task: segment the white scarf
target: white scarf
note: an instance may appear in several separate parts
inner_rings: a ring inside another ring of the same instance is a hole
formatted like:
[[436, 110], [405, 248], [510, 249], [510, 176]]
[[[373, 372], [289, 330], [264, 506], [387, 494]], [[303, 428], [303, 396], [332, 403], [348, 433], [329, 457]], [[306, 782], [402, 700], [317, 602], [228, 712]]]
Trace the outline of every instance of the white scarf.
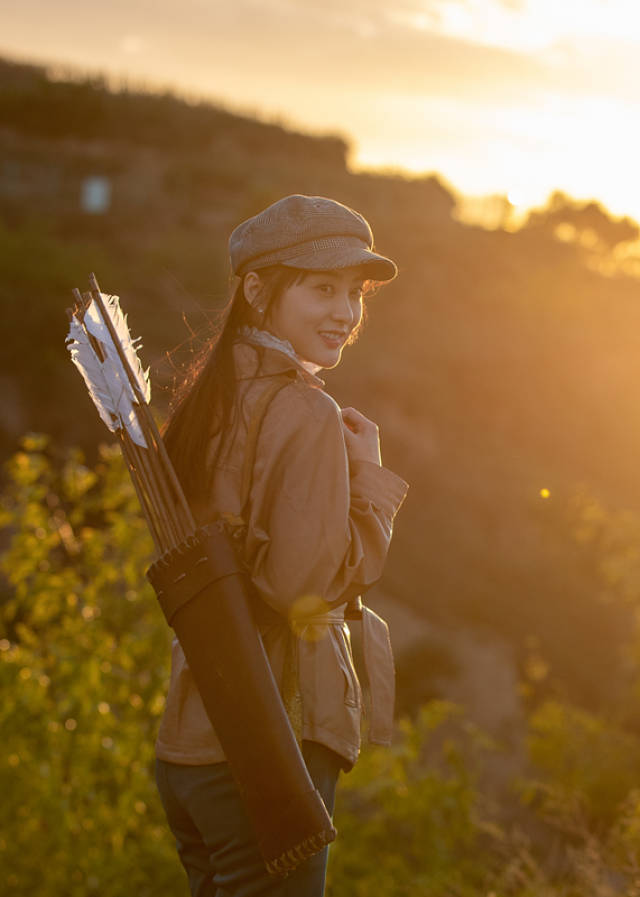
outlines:
[[321, 366], [304, 360], [300, 358], [289, 341], [280, 339], [270, 332], [246, 325], [243, 325], [238, 331], [241, 336], [249, 342], [253, 344], [262, 346], [282, 352], [291, 358], [300, 366], [310, 374], [315, 375], [322, 369]]

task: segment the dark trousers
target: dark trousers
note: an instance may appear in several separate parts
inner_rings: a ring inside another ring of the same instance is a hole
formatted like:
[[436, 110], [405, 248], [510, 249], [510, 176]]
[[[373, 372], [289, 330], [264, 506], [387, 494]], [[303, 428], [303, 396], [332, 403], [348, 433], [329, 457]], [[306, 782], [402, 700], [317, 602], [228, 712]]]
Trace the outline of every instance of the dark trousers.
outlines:
[[[156, 769], [157, 784], [170, 827], [176, 840], [177, 850], [187, 874], [192, 897], [321, 897], [324, 893], [328, 848], [310, 858], [284, 879], [275, 878], [267, 873], [237, 788], [225, 762], [200, 766], [184, 766], [157, 760]], [[302, 752], [311, 777], [322, 796], [329, 813], [333, 813], [336, 785], [342, 760], [335, 752], [318, 743], [305, 741], [302, 745]]]

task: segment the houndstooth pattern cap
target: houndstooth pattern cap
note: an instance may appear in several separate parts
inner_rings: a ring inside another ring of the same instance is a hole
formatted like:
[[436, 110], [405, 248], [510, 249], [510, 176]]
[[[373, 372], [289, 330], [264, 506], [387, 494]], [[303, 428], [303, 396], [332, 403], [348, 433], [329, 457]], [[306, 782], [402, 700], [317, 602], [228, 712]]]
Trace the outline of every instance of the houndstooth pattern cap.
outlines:
[[389, 281], [397, 275], [397, 267], [393, 261], [373, 251], [373, 235], [366, 218], [347, 206], [325, 197], [294, 194], [277, 201], [253, 217], [243, 222], [234, 229], [229, 240], [229, 248], [232, 272], [238, 276], [275, 264], [310, 270], [325, 270], [343, 268], [365, 264], [367, 276], [379, 281]]

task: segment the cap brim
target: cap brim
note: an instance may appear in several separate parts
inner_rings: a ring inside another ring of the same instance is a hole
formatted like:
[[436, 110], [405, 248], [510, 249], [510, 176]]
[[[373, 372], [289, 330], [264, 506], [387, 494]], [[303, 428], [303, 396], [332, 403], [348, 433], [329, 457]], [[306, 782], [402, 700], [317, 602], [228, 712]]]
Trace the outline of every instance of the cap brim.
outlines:
[[304, 255], [299, 255], [294, 259], [278, 262], [284, 266], [310, 270], [328, 270], [359, 266], [365, 266], [365, 277], [381, 282], [387, 282], [392, 280], [399, 274], [396, 264], [390, 259], [364, 248], [351, 247], [347, 248], [330, 248], [317, 250]]

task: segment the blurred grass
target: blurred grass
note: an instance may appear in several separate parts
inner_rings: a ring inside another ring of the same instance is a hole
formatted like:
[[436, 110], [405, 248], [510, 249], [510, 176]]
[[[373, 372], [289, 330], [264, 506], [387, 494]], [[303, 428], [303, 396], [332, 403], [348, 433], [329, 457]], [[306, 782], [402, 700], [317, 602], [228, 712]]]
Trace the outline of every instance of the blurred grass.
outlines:
[[[186, 894], [186, 883], [166, 827], [153, 780], [153, 745], [168, 679], [169, 632], [143, 575], [152, 547], [117, 447], [102, 447], [95, 467], [88, 466], [78, 450], [57, 451], [46, 437], [30, 435], [10, 461], [0, 514], [6, 544], [0, 560], [0, 726], [4, 735], [0, 769], [0, 857], [5, 893], [118, 897]], [[392, 749], [366, 747], [353, 772], [341, 779], [336, 819], [339, 836], [331, 852], [327, 897], [426, 895], [460, 897], [568, 897], [637, 895], [640, 854], [639, 734], [611, 714], [594, 715], [561, 699], [531, 699], [518, 775], [505, 781], [494, 765], [510, 764], [512, 747], [490, 738], [468, 720], [462, 707], [435, 699], [399, 721]], [[634, 701], [633, 681], [628, 682], [627, 703]]]

